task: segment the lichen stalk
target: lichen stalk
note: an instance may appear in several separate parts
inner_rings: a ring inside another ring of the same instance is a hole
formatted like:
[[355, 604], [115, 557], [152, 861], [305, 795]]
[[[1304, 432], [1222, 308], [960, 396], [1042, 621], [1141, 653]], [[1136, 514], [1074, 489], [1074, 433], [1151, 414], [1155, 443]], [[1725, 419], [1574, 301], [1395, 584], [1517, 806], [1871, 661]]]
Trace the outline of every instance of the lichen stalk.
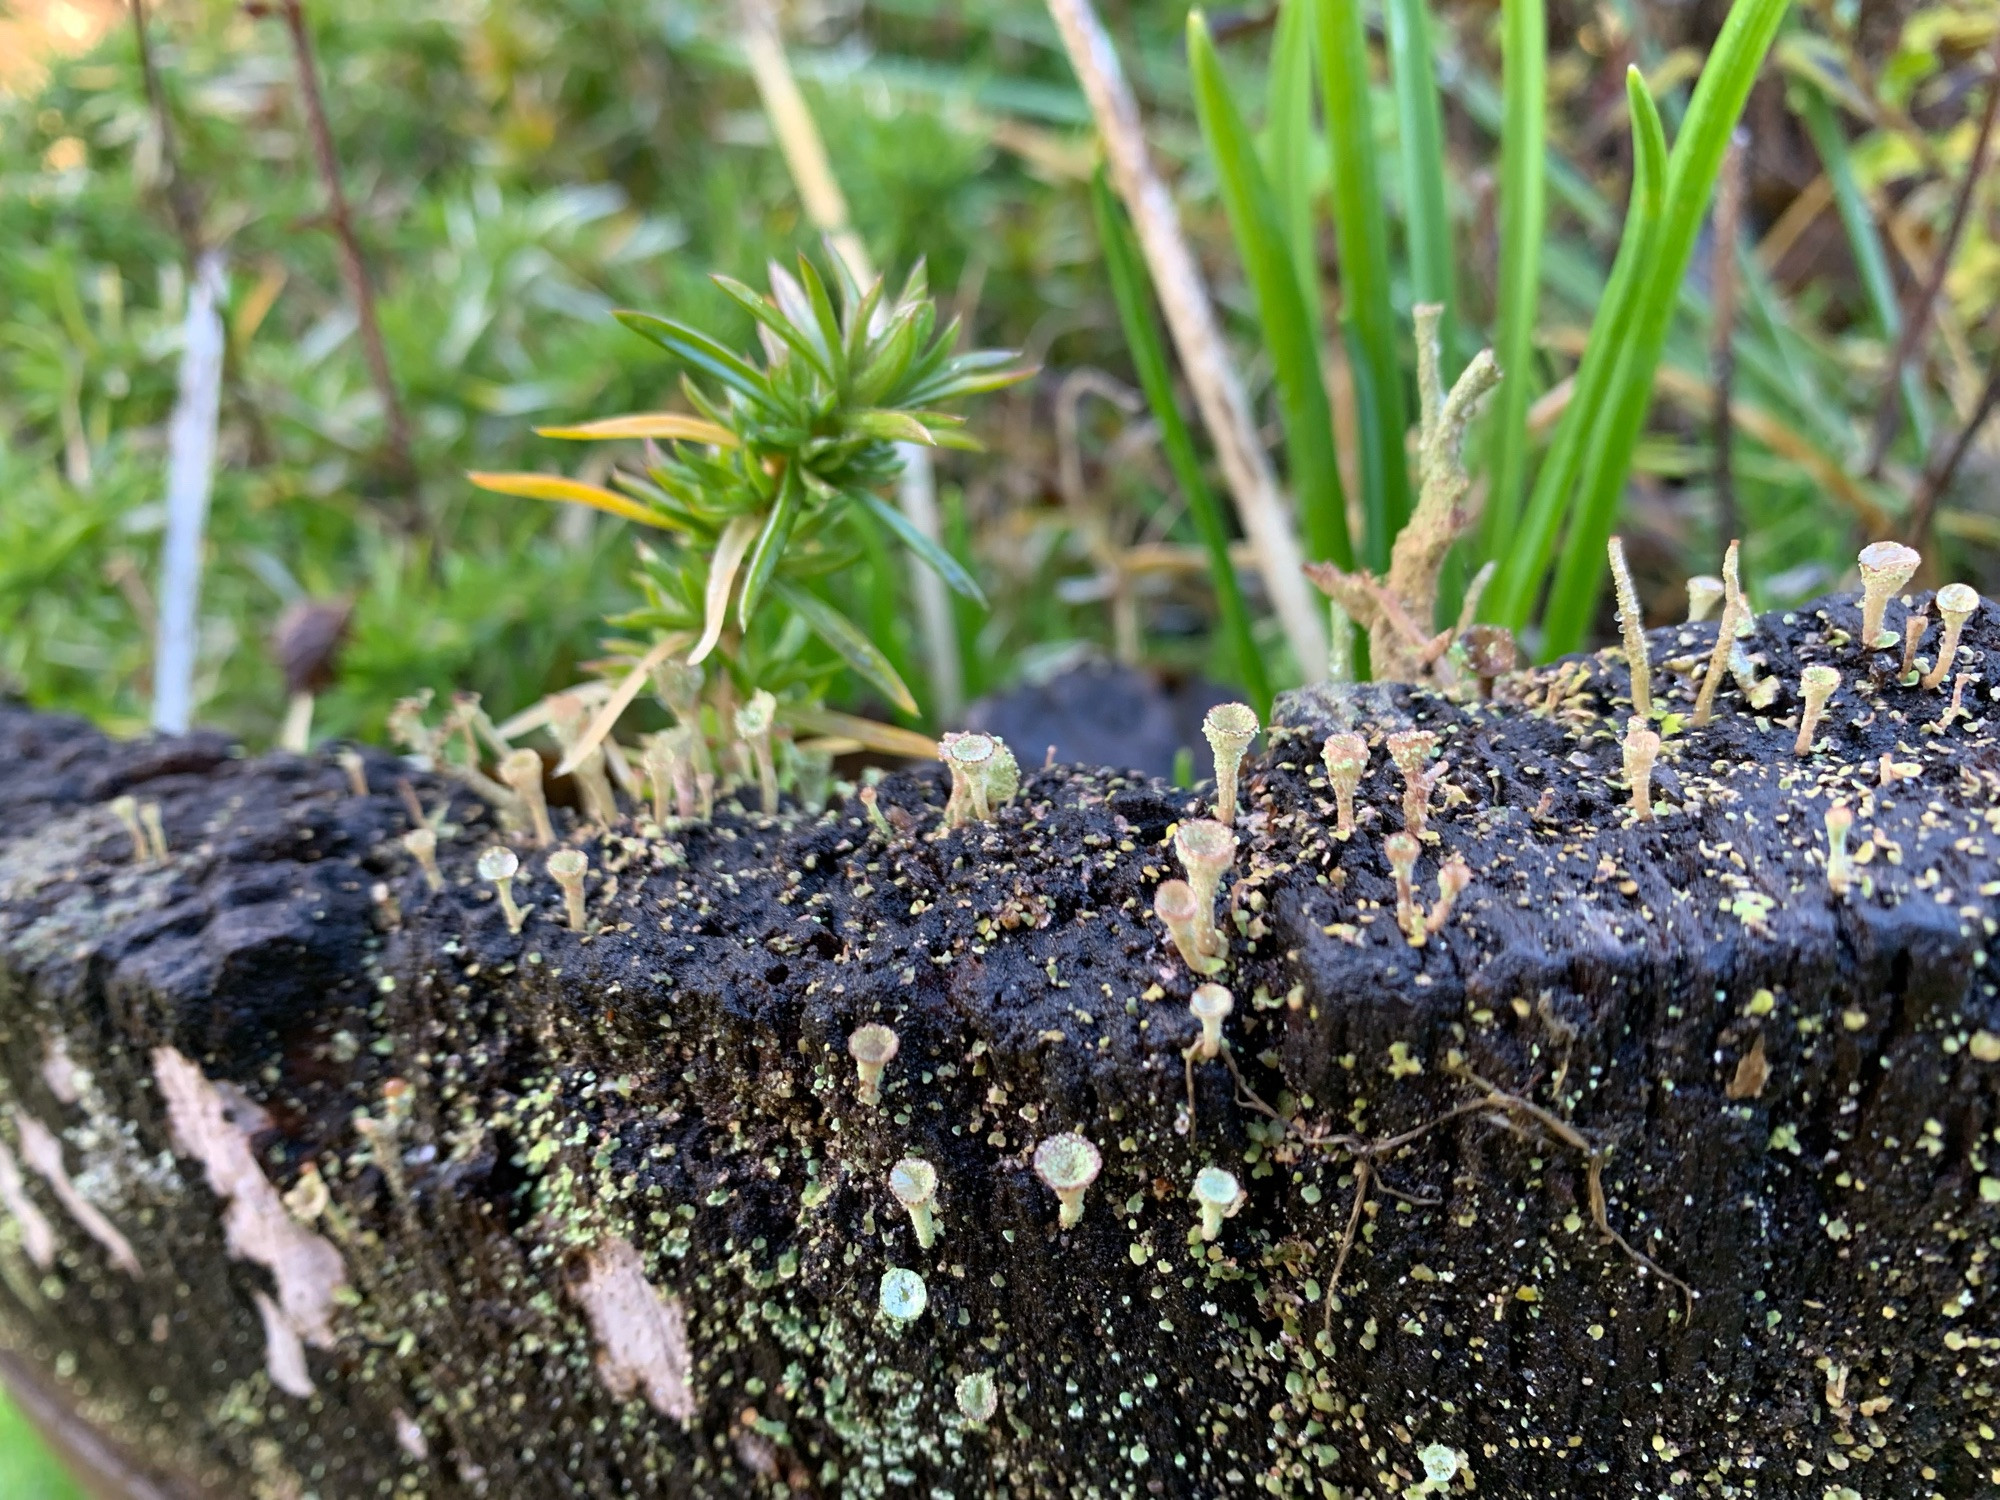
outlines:
[[540, 753], [530, 748], [513, 750], [502, 758], [497, 769], [501, 779], [515, 796], [536, 848], [547, 848], [556, 841], [547, 806], [543, 783], [544, 765]]
[[1630, 694], [1634, 714], [1643, 719], [1651, 714], [1650, 663], [1640, 603], [1625, 555], [1621, 536], [1611, 536], [1607, 546], [1617, 605], [1617, 614], [1630, 676]]
[[1744, 617], [1745, 609], [1738, 575], [1739, 543], [1732, 539], [1726, 552], [1723, 565], [1724, 599], [1723, 612], [1718, 623], [1715, 645], [1699, 690], [1691, 722], [1694, 727], [1703, 727], [1710, 721], [1723, 675], [1728, 668], [1738, 626]]
[[1937, 591], [1934, 601], [1943, 622], [1943, 631], [1936, 663], [1921, 680], [1921, 687], [1926, 691], [1936, 690], [1947, 679], [1954, 661], [1963, 628], [1980, 606], [1980, 597], [1970, 586], [1962, 583], [1952, 583]]
[[1344, 839], [1354, 832], [1354, 797], [1366, 769], [1369, 753], [1366, 739], [1351, 732], [1329, 736], [1323, 747], [1323, 761], [1336, 804], [1336, 835]]
[[1803, 704], [1799, 729], [1793, 748], [1794, 755], [1802, 757], [1811, 753], [1814, 738], [1827, 701], [1839, 687], [1842, 678], [1837, 670], [1824, 664], [1814, 664], [1802, 669], [1800, 688]]
[[1654, 817], [1651, 783], [1653, 771], [1661, 746], [1661, 737], [1636, 715], [1629, 720], [1622, 748], [1623, 768], [1629, 790], [1632, 809], [1639, 821], [1651, 821]]

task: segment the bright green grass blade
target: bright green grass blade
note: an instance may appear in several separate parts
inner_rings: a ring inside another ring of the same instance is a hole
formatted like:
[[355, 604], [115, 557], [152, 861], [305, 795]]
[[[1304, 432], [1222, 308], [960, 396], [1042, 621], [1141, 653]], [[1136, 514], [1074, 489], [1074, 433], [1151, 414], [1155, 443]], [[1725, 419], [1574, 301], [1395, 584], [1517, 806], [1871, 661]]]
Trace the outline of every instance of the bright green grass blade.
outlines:
[[1535, 392], [1531, 366], [1539, 308], [1542, 242], [1546, 226], [1546, 20], [1544, 0], [1503, 0], [1503, 40], [1505, 119], [1501, 133], [1500, 252], [1496, 354], [1504, 376], [1494, 400], [1489, 494], [1483, 521], [1483, 556], [1497, 556], [1513, 533], [1519, 514], [1527, 460], [1526, 414]]
[[1668, 164], [1666, 189], [1657, 238], [1613, 388], [1608, 394], [1574, 502], [1574, 511], [1544, 622], [1544, 652], [1558, 654], [1578, 648], [1585, 636], [1606, 565], [1605, 549], [1634, 450], [1650, 404], [1653, 377], [1731, 134], [1787, 9], [1789, 0], [1737, 0], [1704, 68]]
[[1314, 162], [1313, 79], [1313, 32], [1308, 0], [1282, 0], [1271, 53], [1267, 100], [1266, 167], [1312, 329], [1321, 328], [1323, 308], [1317, 265], [1317, 235], [1314, 209], [1317, 196]]
[[1378, 183], [1370, 107], [1367, 41], [1360, 0], [1315, 0], [1323, 99], [1332, 169], [1333, 212], [1341, 265], [1345, 321], [1357, 403], [1366, 532], [1360, 552], [1370, 569], [1386, 571], [1390, 543], [1409, 515], [1410, 495], [1405, 457], [1406, 405], [1398, 354], [1401, 338], [1392, 307], [1387, 231]]
[[[1901, 310], [1873, 213], [1855, 177], [1846, 140], [1825, 96], [1809, 82], [1795, 79], [1792, 91], [1794, 109], [1820, 156], [1868, 299], [1885, 342], [1893, 347], [1901, 331]], [[1929, 449], [1931, 424], [1915, 369], [1907, 364], [1900, 374], [1900, 385], [1906, 413], [1913, 425], [1921, 452]]]
[[1191, 81], [1201, 130], [1215, 166], [1230, 227], [1251, 288], [1277, 386], [1291, 481], [1310, 557], [1352, 568], [1353, 556], [1346, 520], [1346, 499], [1335, 456], [1331, 413], [1321, 377], [1317, 334], [1300, 294], [1297, 272], [1276, 203], [1227, 85], [1202, 13], [1196, 9], [1187, 18], [1187, 42]]
[[39, 1435], [6, 1397], [0, 1393], [0, 1494], [11, 1500], [85, 1500], [84, 1491], [74, 1483], [40, 1440]]
[[1666, 153], [1660, 117], [1635, 66], [1625, 75], [1635, 143], [1633, 188], [1619, 247], [1580, 363], [1574, 375], [1572, 393], [1540, 469], [1522, 522], [1496, 554], [1499, 566], [1482, 607], [1489, 618], [1520, 633], [1533, 608], [1600, 407], [1615, 372], [1663, 202]]
[[1248, 612], [1228, 553], [1229, 538], [1220, 503], [1204, 477], [1191, 435], [1178, 409], [1163, 340], [1154, 318], [1151, 286], [1131, 231], [1100, 167], [1092, 186], [1093, 206], [1109, 280], [1134, 368], [1160, 430], [1162, 449], [1187, 502], [1194, 523], [1208, 554], [1220, 621], [1244, 689], [1262, 718], [1268, 718], [1271, 692], [1262, 660], [1256, 649]]
[[1383, 0], [1383, 19], [1397, 119], [1409, 270], [1415, 301], [1441, 304], [1446, 310], [1440, 325], [1441, 377], [1448, 387], [1461, 364], [1457, 341], [1451, 224], [1446, 198], [1448, 171], [1426, 0]]

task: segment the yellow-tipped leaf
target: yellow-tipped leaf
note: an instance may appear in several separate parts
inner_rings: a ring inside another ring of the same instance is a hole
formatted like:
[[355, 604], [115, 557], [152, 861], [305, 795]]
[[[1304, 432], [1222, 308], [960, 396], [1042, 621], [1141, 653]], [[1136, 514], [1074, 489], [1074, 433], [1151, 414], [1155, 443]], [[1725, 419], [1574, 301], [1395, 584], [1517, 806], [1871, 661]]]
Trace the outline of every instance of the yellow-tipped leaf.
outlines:
[[534, 473], [504, 473], [470, 472], [466, 477], [477, 487], [495, 493], [518, 497], [586, 505], [648, 526], [662, 526], [662, 518], [640, 502], [603, 487], [559, 476]]
[[647, 438], [700, 443], [732, 448], [740, 445], [737, 437], [726, 428], [701, 418], [673, 412], [656, 412], [625, 415], [574, 425], [536, 428], [537, 435], [551, 438], [592, 441]]

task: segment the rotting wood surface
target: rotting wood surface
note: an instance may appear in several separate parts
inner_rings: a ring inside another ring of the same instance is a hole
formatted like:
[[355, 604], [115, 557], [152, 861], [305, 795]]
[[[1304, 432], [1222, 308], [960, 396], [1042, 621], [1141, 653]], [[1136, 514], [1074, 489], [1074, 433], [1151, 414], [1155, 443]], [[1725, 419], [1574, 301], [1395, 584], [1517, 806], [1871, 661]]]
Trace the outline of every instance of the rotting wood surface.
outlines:
[[[1990, 975], [2000, 876], [2000, 765], [1987, 683], [1930, 692], [1897, 684], [1895, 653], [1861, 654], [1852, 598], [1758, 621], [1750, 665], [1782, 685], [1761, 720], [1732, 682], [1711, 726], [1664, 722], [1650, 823], [1624, 805], [1625, 669], [1616, 651], [1502, 681], [1499, 702], [1462, 706], [1400, 688], [1294, 694], [1244, 778], [1237, 861], [1218, 916], [1229, 936], [1227, 1051], [1189, 1064], [1191, 976], [1152, 915], [1152, 890], [1177, 869], [1169, 827], [1208, 805], [1159, 783], [1064, 767], [1035, 773], [995, 821], [941, 834], [937, 769], [891, 776], [879, 793], [899, 832], [886, 842], [852, 801], [814, 819], [722, 813], [712, 825], [587, 836], [589, 933], [571, 933], [539, 853], [518, 844], [528, 924], [513, 936], [472, 865], [497, 835], [477, 800], [453, 793], [436, 895], [402, 848], [401, 776], [433, 807], [447, 788], [373, 751], [360, 797], [331, 759], [241, 758], [215, 737], [116, 745], [76, 722], [0, 708], [0, 1367], [25, 1372], [164, 1496], [1297, 1495], [1973, 1497], [2000, 1483], [1993, 1253], [2000, 1244], [2000, 1012]], [[1463, 857], [1474, 879], [1421, 948], [1400, 930], [1383, 836], [1403, 829], [1403, 787], [1382, 740], [1410, 727], [1435, 732], [1441, 760], [1413, 892], [1428, 907], [1442, 860]], [[1029, 1163], [1038, 1140], [1067, 1130], [1095, 1141], [1104, 1164], [1071, 1231]], [[1372, 741], [1354, 836], [1338, 840], [1318, 744], [1349, 727]], [[1655, 703], [1684, 715], [1714, 626], [1652, 632]], [[905, 1155], [936, 1167], [938, 1240], [922, 1251], [887, 1176]], [[1811, 756], [1793, 756], [1800, 668], [1824, 660], [1844, 674]], [[898, 1032], [879, 1107], [862, 1104], [846, 1037], [866, 1021]], [[122, 792], [160, 803], [170, 857], [139, 864], [109, 803]], [[1191, 1183], [1210, 1164], [1236, 1173], [1247, 1200], [1204, 1244]], [[1853, 812], [1846, 895], [1829, 888], [1826, 812], [1839, 799]], [[1968, 627], [1956, 669], [1986, 675], [2000, 645], [1990, 606]], [[905, 1322], [883, 1311], [887, 1272], [921, 1276], [923, 1310]]]

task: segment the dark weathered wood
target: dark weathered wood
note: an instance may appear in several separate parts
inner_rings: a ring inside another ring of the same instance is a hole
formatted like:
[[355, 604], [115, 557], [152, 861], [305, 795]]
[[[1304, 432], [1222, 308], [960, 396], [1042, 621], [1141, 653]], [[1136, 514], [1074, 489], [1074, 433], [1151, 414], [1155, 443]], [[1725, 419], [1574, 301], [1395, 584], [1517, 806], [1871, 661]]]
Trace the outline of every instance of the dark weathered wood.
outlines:
[[[940, 778], [920, 771], [883, 784], [897, 837], [876, 836], [858, 804], [776, 822], [726, 809], [713, 825], [590, 838], [589, 935], [569, 933], [539, 853], [520, 845], [528, 926], [512, 936], [472, 863], [497, 834], [477, 800], [453, 796], [436, 895], [403, 851], [402, 775], [434, 807], [442, 785], [371, 751], [365, 798], [330, 761], [234, 757], [215, 739], [116, 746], [79, 724], [0, 709], [0, 1133], [24, 1180], [0, 1215], [0, 1345], [168, 1496], [529, 1495], [1406, 1495], [1447, 1452], [1484, 1496], [1975, 1496], [1997, 1482], [1993, 1253], [2000, 1247], [2000, 1008], [1993, 995], [2000, 766], [1983, 683], [1937, 733], [1950, 694], [1898, 686], [1892, 656], [1858, 653], [1852, 600], [1764, 619], [1745, 647], [1782, 684], [1762, 723], [1732, 684], [1711, 727], [1664, 727], [1655, 821], [1632, 819], [1620, 771], [1626, 672], [1614, 653], [1504, 682], [1501, 703], [1465, 707], [1399, 689], [1293, 695], [1274, 745], [1247, 768], [1231, 888], [1228, 1053], [1189, 1064], [1191, 978], [1151, 912], [1193, 798], [1156, 783], [1064, 768], [1034, 774], [996, 822], [939, 834]], [[1413, 725], [1435, 731], [1446, 760], [1416, 878], [1428, 907], [1442, 859], [1462, 856], [1474, 880], [1422, 948], [1399, 933], [1383, 835], [1403, 828], [1403, 787], [1380, 738]], [[1063, 1129], [1090, 1136], [1105, 1162], [1073, 1230], [1028, 1165], [1036, 1142]], [[1337, 840], [1317, 745], [1348, 725], [1375, 739], [1354, 838]], [[1846, 675], [1810, 758], [1792, 756], [1800, 665], [1830, 659]], [[924, 1251], [886, 1179], [905, 1154], [936, 1166], [941, 1235]], [[1653, 633], [1655, 701], [1682, 712], [1694, 693], [1669, 660], [1707, 661], [1712, 625]], [[879, 1107], [863, 1104], [845, 1038], [870, 1020], [900, 1034]], [[1829, 889], [1824, 815], [1842, 796], [1871, 850], [1844, 898]], [[162, 805], [169, 861], [137, 865], [109, 801], [124, 791]], [[1189, 1187], [1211, 1163], [1240, 1177], [1247, 1201], [1205, 1247]], [[900, 1325], [880, 1305], [892, 1267], [922, 1275], [927, 1306]], [[987, 1374], [999, 1395], [989, 1423], [960, 1414], [958, 1382]], [[1987, 672], [2000, 632], [1976, 618], [1957, 666]]]

